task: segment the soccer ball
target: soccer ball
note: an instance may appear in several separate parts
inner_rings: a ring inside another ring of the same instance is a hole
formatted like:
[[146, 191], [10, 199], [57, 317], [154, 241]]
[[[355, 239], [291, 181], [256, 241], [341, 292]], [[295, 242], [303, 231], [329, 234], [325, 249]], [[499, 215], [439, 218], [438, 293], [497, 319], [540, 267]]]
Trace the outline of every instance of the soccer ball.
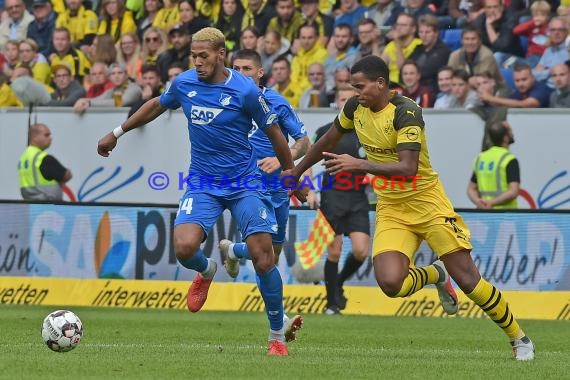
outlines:
[[47, 346], [52, 350], [58, 352], [66, 352], [71, 350], [78, 346], [83, 335], [83, 324], [77, 315], [70, 311], [64, 310], [58, 310], [49, 314], [43, 321], [41, 331], [42, 337]]

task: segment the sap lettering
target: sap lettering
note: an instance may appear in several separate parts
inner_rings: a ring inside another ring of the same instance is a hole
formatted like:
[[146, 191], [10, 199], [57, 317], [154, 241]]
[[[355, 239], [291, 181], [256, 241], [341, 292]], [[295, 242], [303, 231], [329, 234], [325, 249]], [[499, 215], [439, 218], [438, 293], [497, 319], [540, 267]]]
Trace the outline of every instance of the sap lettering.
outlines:
[[222, 111], [222, 109], [213, 108], [197, 106], [193, 105], [191, 109], [191, 123], [199, 125], [207, 125], [211, 123]]

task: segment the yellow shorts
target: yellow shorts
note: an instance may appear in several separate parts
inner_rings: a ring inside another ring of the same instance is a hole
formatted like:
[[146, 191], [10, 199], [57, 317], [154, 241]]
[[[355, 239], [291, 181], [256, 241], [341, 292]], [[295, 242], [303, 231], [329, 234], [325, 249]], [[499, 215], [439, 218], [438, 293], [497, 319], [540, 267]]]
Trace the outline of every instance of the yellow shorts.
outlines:
[[453, 252], [463, 249], [471, 250], [472, 246], [470, 242], [470, 232], [460, 215], [455, 212], [443, 188], [442, 184], [438, 181], [433, 187], [420, 193], [411, 200], [396, 204], [378, 203], [376, 210], [376, 223], [373, 244], [373, 256], [389, 251], [398, 251], [409, 257], [411, 262], [422, 241], [426, 240], [430, 247], [438, 257]]

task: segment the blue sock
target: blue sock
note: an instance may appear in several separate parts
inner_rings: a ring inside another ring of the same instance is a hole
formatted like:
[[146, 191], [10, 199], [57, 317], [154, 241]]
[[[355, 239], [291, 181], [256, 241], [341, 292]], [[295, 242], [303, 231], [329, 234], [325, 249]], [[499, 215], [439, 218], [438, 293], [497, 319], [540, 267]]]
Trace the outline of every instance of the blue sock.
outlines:
[[270, 329], [276, 331], [283, 329], [283, 317], [284, 313], [283, 306], [283, 283], [279, 271], [277, 267], [273, 267], [270, 271], [262, 275], [258, 275], [257, 278], [259, 289], [265, 303], [266, 311], [270, 324]]
[[246, 259], [251, 261], [251, 257], [247, 247], [247, 243], [235, 243], [233, 247], [233, 251], [236, 257]]
[[188, 259], [182, 259], [177, 257], [178, 262], [187, 269], [191, 269], [201, 273], [207, 269], [208, 265], [208, 260], [201, 249], [199, 249], [192, 258]]
[[[258, 289], [261, 289], [260, 284], [260, 279], [259, 275], [256, 274], [256, 282]], [[283, 313], [284, 319], [288, 319], [289, 318], [286, 313], [284, 310], [284, 315]]]

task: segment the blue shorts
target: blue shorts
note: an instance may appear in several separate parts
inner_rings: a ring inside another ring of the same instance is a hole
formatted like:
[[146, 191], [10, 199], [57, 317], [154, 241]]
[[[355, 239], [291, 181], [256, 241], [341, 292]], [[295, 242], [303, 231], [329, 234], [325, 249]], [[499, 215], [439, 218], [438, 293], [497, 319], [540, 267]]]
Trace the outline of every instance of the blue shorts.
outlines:
[[274, 209], [277, 222], [278, 229], [276, 234], [272, 236], [272, 242], [275, 244], [282, 244], [285, 240], [286, 231], [289, 214], [290, 205], [289, 200], [289, 196], [287, 192], [282, 190], [270, 190], [271, 194], [271, 200]]
[[229, 209], [233, 218], [237, 221], [241, 235], [244, 240], [252, 234], [264, 232], [274, 235], [278, 229], [273, 208], [267, 191], [241, 190], [223, 194], [200, 192], [188, 189], [182, 197], [174, 224], [176, 225], [190, 223], [200, 225], [204, 231], [204, 241], [207, 237], [208, 233], [225, 209]]

